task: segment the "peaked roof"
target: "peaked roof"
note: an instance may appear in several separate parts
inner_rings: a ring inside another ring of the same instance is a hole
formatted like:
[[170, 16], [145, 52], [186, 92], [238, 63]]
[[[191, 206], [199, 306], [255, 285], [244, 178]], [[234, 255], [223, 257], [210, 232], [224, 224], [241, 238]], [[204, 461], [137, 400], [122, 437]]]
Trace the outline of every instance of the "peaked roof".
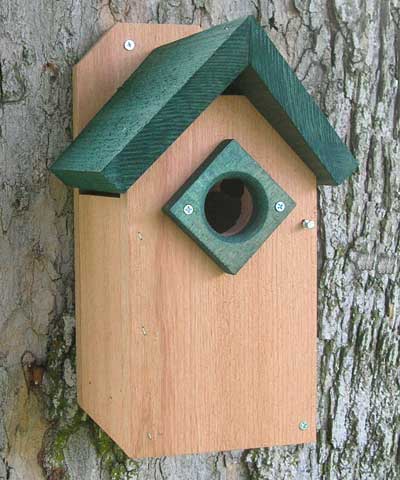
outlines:
[[155, 49], [92, 120], [77, 138], [51, 166], [51, 171], [66, 184], [86, 190], [115, 193], [125, 192], [205, 109], [230, 86], [237, 92], [246, 96], [255, 107], [278, 132], [315, 174], [319, 184], [337, 185], [344, 181], [357, 167], [357, 163], [328, 121], [256, 20], [250, 16], [212, 28]]

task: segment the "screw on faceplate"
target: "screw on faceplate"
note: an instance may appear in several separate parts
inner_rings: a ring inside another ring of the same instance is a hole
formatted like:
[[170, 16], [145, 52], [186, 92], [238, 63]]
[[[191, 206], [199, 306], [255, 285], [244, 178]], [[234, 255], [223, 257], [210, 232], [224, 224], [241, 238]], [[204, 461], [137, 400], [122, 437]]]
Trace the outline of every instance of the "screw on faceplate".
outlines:
[[283, 201], [279, 201], [277, 202], [276, 202], [275, 206], [275, 210], [280, 213], [284, 211], [286, 207], [285, 203]]
[[124, 44], [124, 48], [129, 51], [132, 51], [135, 47], [135, 42], [133, 40], [129, 39], [127, 39]]
[[312, 220], [308, 219], [304, 219], [302, 222], [302, 227], [305, 229], [313, 229], [315, 226], [315, 222]]
[[301, 421], [299, 424], [299, 429], [302, 431], [304, 431], [308, 429], [309, 425], [306, 421]]
[[193, 213], [194, 209], [192, 205], [188, 204], [184, 206], [183, 210], [186, 215], [191, 215]]

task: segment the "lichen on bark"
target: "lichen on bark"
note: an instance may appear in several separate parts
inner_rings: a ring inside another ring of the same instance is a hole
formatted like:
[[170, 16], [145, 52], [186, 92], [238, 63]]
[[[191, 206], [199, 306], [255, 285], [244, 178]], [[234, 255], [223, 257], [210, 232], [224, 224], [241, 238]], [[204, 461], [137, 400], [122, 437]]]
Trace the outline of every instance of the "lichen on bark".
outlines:
[[81, 478], [89, 479], [108, 478], [112, 480], [129, 480], [135, 478], [137, 470], [137, 463], [127, 457], [121, 450], [77, 405], [76, 398], [75, 352], [74, 327], [75, 321], [72, 315], [64, 315], [59, 321], [55, 323], [49, 336], [48, 353], [45, 366], [45, 373], [41, 387], [36, 392], [44, 408], [44, 413], [50, 426], [46, 432], [41, 450], [39, 454], [39, 461], [45, 473], [48, 478], [76, 479]]
[[[0, 302], [0, 479], [106, 479], [132, 478], [140, 480], [181, 479], [370, 480], [399, 478], [399, 367], [400, 283], [399, 279], [400, 147], [400, 96], [399, 92], [400, 10], [399, 0], [75, 0], [27, 2], [23, 0], [2, 0], [0, 7]], [[249, 14], [255, 15], [361, 163], [359, 172], [340, 188], [321, 188], [319, 199], [319, 320], [318, 329], [319, 375], [318, 444], [133, 461], [127, 459], [118, 448], [75, 404], [73, 321], [73, 295], [72, 194], [48, 174], [47, 167], [71, 140], [71, 68], [100, 36], [117, 21], [172, 23], [200, 23], [205, 27]]]

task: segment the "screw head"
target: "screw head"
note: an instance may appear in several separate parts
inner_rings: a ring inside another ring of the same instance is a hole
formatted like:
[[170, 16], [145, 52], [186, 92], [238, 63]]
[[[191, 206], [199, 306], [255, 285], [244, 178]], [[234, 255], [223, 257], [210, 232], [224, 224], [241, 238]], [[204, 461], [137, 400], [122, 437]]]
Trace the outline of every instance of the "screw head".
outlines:
[[305, 421], [301, 421], [299, 424], [299, 429], [302, 431], [304, 431], [308, 429], [309, 428], [309, 424]]
[[302, 227], [305, 229], [313, 229], [315, 226], [315, 222], [312, 220], [308, 219], [304, 219], [302, 222]]
[[284, 211], [286, 207], [285, 203], [283, 201], [279, 201], [277, 202], [276, 202], [275, 206], [275, 210], [280, 213]]
[[183, 210], [186, 215], [191, 215], [193, 213], [194, 209], [192, 205], [188, 204], [184, 206]]
[[135, 42], [131, 39], [127, 39], [124, 44], [124, 48], [129, 51], [132, 51], [135, 47]]

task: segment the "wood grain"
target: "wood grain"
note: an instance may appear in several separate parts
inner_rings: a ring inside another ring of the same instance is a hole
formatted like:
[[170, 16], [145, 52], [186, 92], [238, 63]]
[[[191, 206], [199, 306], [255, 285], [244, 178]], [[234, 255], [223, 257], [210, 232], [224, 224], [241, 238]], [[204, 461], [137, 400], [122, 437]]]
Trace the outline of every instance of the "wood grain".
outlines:
[[67, 184], [83, 189], [104, 192], [125, 192], [158, 158], [198, 116], [215, 99], [231, 86], [245, 95], [313, 171], [320, 184], [340, 184], [356, 169], [357, 163], [319, 108], [255, 19], [251, 16], [211, 28], [154, 50], [94, 118], [83, 132], [52, 165], [51, 170]]
[[[79, 195], [77, 242], [79, 246], [79, 274], [78, 377], [81, 405], [110, 436], [131, 456], [144, 457], [315, 441], [316, 354], [316, 231], [301, 229], [302, 218], [316, 219], [316, 179], [309, 169], [245, 98], [226, 96], [218, 99], [196, 120], [127, 193], [118, 198]], [[225, 275], [160, 209], [224, 138], [235, 138], [291, 196], [298, 206], [236, 276]], [[87, 68], [83, 77], [76, 71], [75, 80], [79, 85], [106, 68], [109, 59], [105, 53], [99, 63]], [[96, 94], [75, 99], [79, 110], [95, 113], [101, 106]], [[303, 432], [297, 426], [302, 419], [310, 423], [310, 428]], [[171, 27], [168, 35], [180, 35], [180, 27]], [[130, 26], [132, 36], [141, 26]], [[147, 28], [149, 46], [154, 37]]]
[[[97, 417], [96, 410], [82, 385], [98, 386], [104, 392], [101, 401], [106, 402], [112, 394], [107, 394], [102, 387], [101, 372], [97, 371], [93, 381], [89, 378], [92, 371], [96, 369], [96, 365], [101, 365], [104, 377], [109, 382], [119, 369], [125, 373], [114, 380], [120, 390], [119, 395], [123, 392], [128, 406], [130, 401], [130, 390], [126, 391], [123, 386], [130, 386], [130, 368], [121, 367], [120, 357], [110, 354], [107, 346], [109, 339], [108, 330], [103, 328], [103, 317], [92, 322], [93, 312], [88, 315], [82, 311], [82, 306], [88, 306], [86, 294], [93, 286], [92, 281], [97, 279], [95, 269], [100, 269], [100, 279], [106, 274], [99, 264], [91, 264], [95, 276], [81, 286], [81, 269], [82, 259], [93, 246], [88, 245], [85, 230], [88, 226], [84, 216], [92, 206], [96, 213], [91, 220], [95, 222], [96, 216], [104, 211], [103, 222], [107, 215], [107, 208], [111, 221], [119, 218], [121, 203], [111, 198], [82, 196], [76, 188], [74, 194], [74, 238], [75, 260], [76, 343], [77, 355], [77, 383], [78, 403], [101, 424], [106, 431], [127, 451], [131, 447], [129, 429], [120, 432], [121, 414], [117, 411], [107, 419], [103, 412]], [[166, 43], [200, 31], [199, 27], [182, 25], [172, 28], [168, 25], [155, 25], [118, 23], [100, 39], [73, 69], [73, 134], [75, 139], [89, 122], [154, 48]], [[115, 265], [110, 265], [115, 274], [115, 285], [121, 285], [120, 266], [126, 264], [122, 256], [123, 243], [120, 236], [120, 258], [115, 260]], [[123, 45], [127, 38], [134, 39], [137, 48], [132, 51], [124, 50]], [[120, 323], [121, 305], [128, 309], [127, 298], [124, 304], [117, 306], [110, 319], [117, 318]], [[100, 225], [92, 226], [90, 232], [98, 233], [107, 236], [104, 232], [99, 232]], [[103, 245], [100, 249], [107, 260], [104, 265], [111, 260]], [[81, 235], [85, 240], [85, 247], [81, 255], [80, 251]], [[98, 346], [98, 357], [94, 356], [96, 345]], [[103, 290], [97, 289], [95, 296], [101, 294]], [[81, 288], [85, 296], [81, 302]], [[125, 244], [127, 247], [127, 239], [125, 234]], [[124, 337], [129, 340], [129, 334]], [[104, 352], [100, 351], [104, 345]], [[97, 240], [93, 242], [98, 245]]]

